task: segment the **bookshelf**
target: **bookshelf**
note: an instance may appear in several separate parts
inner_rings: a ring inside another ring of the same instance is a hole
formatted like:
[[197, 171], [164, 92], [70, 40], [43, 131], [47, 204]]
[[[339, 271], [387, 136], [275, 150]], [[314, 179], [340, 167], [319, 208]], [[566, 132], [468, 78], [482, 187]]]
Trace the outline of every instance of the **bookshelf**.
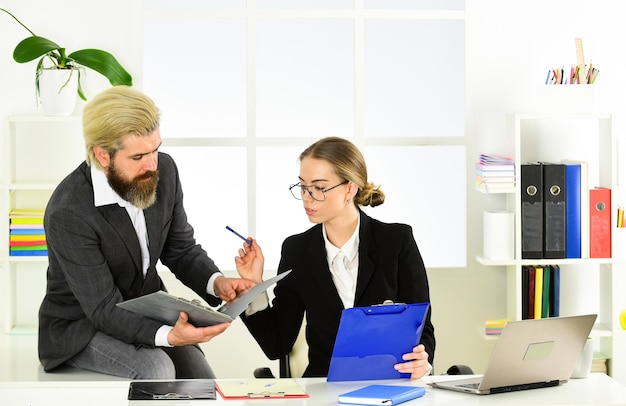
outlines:
[[[512, 114], [507, 116], [506, 154], [514, 157], [517, 177], [516, 187], [504, 195], [497, 203], [502, 205], [501, 209], [514, 212], [514, 259], [496, 260], [477, 255], [476, 261], [485, 266], [502, 268], [506, 275], [506, 317], [516, 320], [522, 319], [522, 265], [559, 265], [561, 272], [561, 316], [597, 312], [598, 318], [592, 333], [597, 343], [596, 350], [608, 358], [609, 374], [622, 382], [626, 380], [626, 336], [619, 323], [619, 314], [626, 306], [626, 299], [620, 287], [626, 286], [626, 263], [623, 242], [623, 229], [618, 229], [614, 220], [617, 206], [624, 203], [624, 187], [619, 183], [618, 162], [618, 138], [613, 129], [612, 114], [578, 112], [566, 113]], [[589, 162], [589, 188], [599, 186], [611, 188], [611, 214], [612, 258], [522, 259], [521, 234], [521, 206], [520, 165], [529, 162], [559, 162], [565, 158]]]
[[38, 308], [45, 293], [47, 260], [47, 256], [11, 256], [9, 250], [9, 213], [15, 209], [43, 209], [57, 184], [80, 162], [84, 159], [84, 143], [82, 139], [81, 121], [79, 116], [60, 117], [50, 116], [8, 116], [3, 119], [4, 128], [2, 143], [3, 162], [0, 190], [1, 194], [0, 209], [5, 219], [0, 226], [0, 279], [2, 287], [2, 307], [5, 333], [18, 334], [32, 334], [36, 332]]

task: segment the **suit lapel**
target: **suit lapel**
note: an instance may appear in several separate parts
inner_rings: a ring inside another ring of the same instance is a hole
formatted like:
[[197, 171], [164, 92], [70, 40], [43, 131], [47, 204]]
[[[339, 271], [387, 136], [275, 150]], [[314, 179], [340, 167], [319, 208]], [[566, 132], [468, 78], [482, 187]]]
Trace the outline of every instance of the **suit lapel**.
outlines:
[[147, 209], [144, 210], [148, 239], [150, 259], [150, 270], [154, 267], [159, 256], [158, 251], [161, 244], [161, 232], [162, 226], [157, 208], [159, 205], [157, 195], [157, 203]]
[[338, 308], [342, 309], [344, 308], [343, 304], [332, 279], [331, 272], [328, 265], [326, 250], [324, 244], [324, 240], [322, 232], [321, 225], [315, 228], [314, 238], [310, 241], [308, 249], [310, 268], [312, 276], [315, 282], [320, 286], [319, 291], [322, 292], [335, 292], [335, 294], [327, 298], [327, 300], [332, 300]]
[[375, 258], [376, 247], [374, 243], [374, 232], [372, 228], [371, 218], [361, 211], [360, 212], [359, 248], [359, 268], [357, 278], [357, 283], [355, 297], [355, 306], [357, 306], [376, 268], [376, 264], [372, 258]]
[[112, 227], [118, 234], [120, 238], [126, 246], [135, 266], [137, 271], [143, 273], [141, 267], [141, 251], [136, 233], [125, 208], [123, 208], [116, 204], [112, 204], [98, 207], [98, 209], [106, 220], [110, 223]]

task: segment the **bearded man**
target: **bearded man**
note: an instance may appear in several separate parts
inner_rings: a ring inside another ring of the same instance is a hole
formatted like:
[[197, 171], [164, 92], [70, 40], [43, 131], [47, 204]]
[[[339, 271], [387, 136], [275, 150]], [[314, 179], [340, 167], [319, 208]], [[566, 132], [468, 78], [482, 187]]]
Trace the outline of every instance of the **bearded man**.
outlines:
[[161, 144], [159, 109], [149, 97], [128, 87], [117, 86], [100, 93], [83, 107], [83, 130], [87, 155], [85, 160], [57, 186], [45, 210], [44, 223], [49, 255], [46, 293], [39, 311], [39, 358], [46, 372], [63, 365], [134, 379], [216, 378], [198, 344], [209, 340], [225, 331], [231, 323], [201, 328], [191, 325], [183, 311], [173, 327], [117, 307], [117, 303], [166, 288], [157, 272], [156, 265], [159, 260], [184, 284], [196, 292], [212, 306], [234, 299], [238, 293], [252, 286], [252, 282], [237, 278], [226, 278], [195, 239], [184, 209], [182, 189], [177, 168], [171, 156], [158, 151]]

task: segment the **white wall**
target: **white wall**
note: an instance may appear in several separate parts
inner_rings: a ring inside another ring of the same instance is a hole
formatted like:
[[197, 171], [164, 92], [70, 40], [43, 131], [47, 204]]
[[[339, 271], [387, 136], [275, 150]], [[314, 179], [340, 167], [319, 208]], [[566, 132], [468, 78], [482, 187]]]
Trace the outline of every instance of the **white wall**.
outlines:
[[[621, 69], [626, 65], [626, 56], [620, 49], [620, 38], [624, 38], [626, 31], [618, 9], [622, 2], [607, 0], [595, 1], [592, 8], [585, 1], [493, 0], [467, 0], [466, 4], [467, 72], [467, 136], [475, 141], [469, 149], [470, 159], [485, 151], [512, 152], [503, 150], [502, 136], [506, 130], [505, 115], [512, 112], [559, 111], [584, 107], [614, 114], [615, 132], [623, 138], [626, 107], [624, 100], [626, 83], [621, 79]], [[439, 361], [445, 356], [444, 365], [456, 361], [468, 363], [480, 371], [488, 361], [487, 355], [494, 342], [482, 338], [481, 332], [483, 320], [505, 317], [504, 290], [504, 271], [480, 266], [470, 258], [468, 271], [437, 272], [429, 274], [431, 284], [434, 288], [436, 304], [442, 304], [438, 300], [460, 304], [455, 310], [448, 306], [436, 314]], [[602, 71], [595, 85], [595, 103], [572, 103], [566, 99], [560, 104], [549, 104], [540, 91], [547, 90], [543, 85], [548, 68], [563, 66], [567, 68], [576, 61], [574, 37], [582, 37], [585, 57]], [[499, 201], [470, 191], [468, 197], [468, 253], [470, 257], [481, 253], [482, 210], [495, 204]], [[576, 293], [580, 299], [585, 300], [587, 293]], [[626, 156], [622, 147], [621, 156]], [[614, 362], [625, 363], [625, 359]]]
[[[626, 32], [619, 11], [620, 0], [570, 1], [508, 0], [466, 0], [466, 57], [468, 162], [473, 162], [479, 152], [504, 152], [500, 140], [505, 128], [505, 113], [517, 111], [533, 111], [545, 103], [536, 98], [537, 86], [542, 84], [548, 68], [575, 63], [574, 37], [583, 37], [585, 54], [601, 71], [596, 87], [596, 109], [615, 114], [617, 132], [623, 133], [625, 113], [624, 88], [621, 72], [626, 63], [620, 39], [626, 37]], [[438, 374], [454, 363], [466, 363], [479, 372], [483, 370], [494, 342], [483, 337], [483, 320], [503, 317], [505, 312], [505, 276], [503, 270], [481, 267], [473, 258], [482, 251], [482, 210], [498, 203], [497, 199], [489, 200], [468, 187], [468, 269], [438, 269], [429, 271], [434, 322], [438, 341], [435, 370]], [[52, 2], [40, 0], [0, 1], [0, 7], [9, 8], [39, 35], [49, 37], [71, 50], [86, 46], [106, 49], [114, 53], [131, 72], [143, 72], [141, 35], [142, 15], [141, 2], [137, 0], [112, 0], [104, 2], [65, 1], [61, 10]], [[28, 34], [5, 15], [0, 15], [0, 115], [35, 113], [33, 65], [17, 65], [11, 58], [12, 48]], [[235, 322], [229, 331], [206, 346], [207, 354], [217, 373], [226, 377], [248, 375], [255, 367], [269, 364], [240, 323]], [[104, 84], [91, 73], [89, 93], [93, 95]], [[164, 49], [164, 59], [169, 63], [177, 61], [176, 49]], [[135, 87], [142, 88], [142, 75], [134, 74]], [[473, 174], [468, 171], [468, 183], [473, 183]], [[61, 26], [57, 22], [62, 19], [69, 21]]]

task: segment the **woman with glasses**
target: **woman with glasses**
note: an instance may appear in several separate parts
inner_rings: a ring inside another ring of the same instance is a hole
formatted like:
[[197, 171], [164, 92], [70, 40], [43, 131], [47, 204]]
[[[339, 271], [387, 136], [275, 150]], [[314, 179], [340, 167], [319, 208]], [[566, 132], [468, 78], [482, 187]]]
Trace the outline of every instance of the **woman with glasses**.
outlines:
[[[343, 309], [381, 304], [386, 300], [404, 303], [430, 302], [427, 274], [423, 261], [409, 225], [395, 223], [387, 224], [371, 218], [361, 210], [361, 206], [378, 206], [386, 200], [384, 193], [368, 180], [365, 160], [356, 146], [347, 140], [335, 136], [318, 140], [301, 153], [299, 181], [289, 188], [295, 198], [302, 201], [305, 213], [314, 226], [302, 233], [288, 237], [283, 243], [278, 273], [292, 269], [291, 275], [279, 282], [274, 289], [275, 297], [270, 305], [267, 294], [261, 295], [251, 304], [242, 316], [243, 321], [268, 358], [275, 359], [283, 357], [291, 351], [306, 315], [306, 336], [309, 349], [309, 363], [304, 373], [305, 377], [327, 377], [336, 335]], [[396, 364], [394, 368], [402, 373], [410, 373], [412, 379], [417, 379], [432, 371], [435, 347], [434, 330], [429, 309], [419, 345], [403, 357], [406, 362]], [[258, 282], [262, 281], [264, 260], [260, 246], [251, 238], [252, 245], [244, 245], [235, 260], [239, 276]]]

